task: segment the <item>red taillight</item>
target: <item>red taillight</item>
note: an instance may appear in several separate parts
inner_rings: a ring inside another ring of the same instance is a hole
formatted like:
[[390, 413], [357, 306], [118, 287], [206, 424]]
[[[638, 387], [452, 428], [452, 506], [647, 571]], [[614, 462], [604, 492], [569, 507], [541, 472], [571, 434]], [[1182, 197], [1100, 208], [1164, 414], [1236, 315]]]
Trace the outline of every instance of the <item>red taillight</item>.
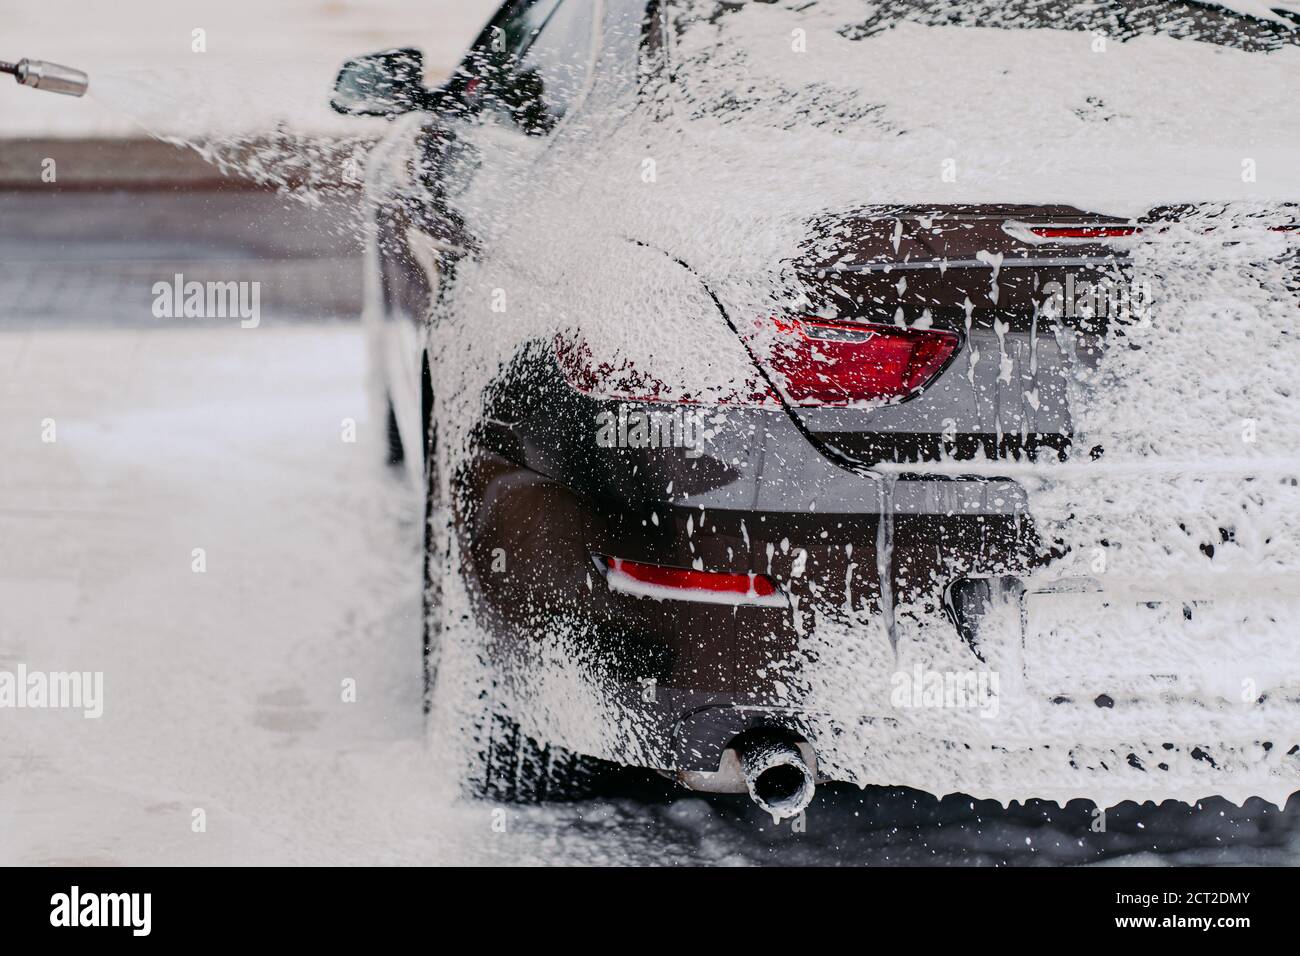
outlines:
[[614, 591], [661, 599], [691, 600], [705, 603], [738, 604], [753, 604], [763, 606], [785, 606], [785, 601], [774, 581], [765, 575], [718, 572], [656, 565], [596, 555], [597, 564], [605, 575], [607, 585]]
[[1048, 239], [1072, 239], [1081, 240], [1119, 238], [1133, 236], [1141, 233], [1141, 228], [1134, 226], [1081, 225], [1045, 225], [1043, 226], [1029, 226], [1028, 231], [1039, 238]]
[[809, 318], [775, 318], [775, 335], [757, 336], [756, 346], [766, 353], [768, 365], [775, 372], [790, 399], [799, 405], [846, 405], [867, 401], [891, 400], [907, 397], [929, 384], [960, 346], [960, 338], [955, 332], [880, 324], [831, 321]]
[[[831, 321], [813, 318], [778, 318], [762, 321], [750, 339], [756, 355], [775, 375], [776, 383], [794, 403], [802, 405], [850, 405], [860, 402], [902, 399], [927, 386], [960, 346], [960, 337], [955, 332], [870, 323]], [[778, 400], [757, 380], [728, 384], [706, 398], [676, 389], [624, 359], [600, 361], [583, 340], [557, 336], [554, 349], [560, 370], [570, 387], [594, 397], [628, 401], [752, 405], [775, 405]]]
[[[1144, 226], [1115, 224], [1059, 223], [1033, 225], [1022, 222], [1008, 221], [1002, 226], [1008, 234], [1020, 240], [1035, 244], [1039, 241], [1053, 241], [1066, 244], [1095, 242], [1105, 240], [1166, 233], [1171, 227], [1167, 224], [1157, 223]], [[1269, 231], [1292, 232], [1300, 228], [1295, 224], [1266, 227]], [[1206, 234], [1214, 233], [1218, 230], [1213, 226], [1205, 226], [1200, 231]], [[1230, 232], [1241, 227], [1231, 224], [1228, 228]]]

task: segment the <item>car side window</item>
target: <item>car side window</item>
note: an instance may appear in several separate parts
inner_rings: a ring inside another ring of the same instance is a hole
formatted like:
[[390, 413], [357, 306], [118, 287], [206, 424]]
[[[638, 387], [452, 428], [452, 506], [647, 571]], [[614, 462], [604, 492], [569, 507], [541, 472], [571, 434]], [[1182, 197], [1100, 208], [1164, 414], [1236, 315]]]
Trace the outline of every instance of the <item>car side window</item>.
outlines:
[[560, 0], [515, 0], [499, 12], [485, 32], [480, 42], [488, 47], [493, 52], [516, 58], [523, 55], [524, 51], [534, 40], [559, 4]]
[[591, 53], [596, 4], [593, 0], [563, 0], [550, 17], [535, 40], [524, 53], [519, 74], [535, 86], [534, 125], [545, 127], [546, 132], [562, 118], [581, 93], [586, 82]]
[[503, 11], [481, 38], [466, 93], [476, 108], [502, 115], [529, 135], [545, 135], [551, 131], [579, 96], [587, 79], [596, 11], [596, 0], [527, 0]]

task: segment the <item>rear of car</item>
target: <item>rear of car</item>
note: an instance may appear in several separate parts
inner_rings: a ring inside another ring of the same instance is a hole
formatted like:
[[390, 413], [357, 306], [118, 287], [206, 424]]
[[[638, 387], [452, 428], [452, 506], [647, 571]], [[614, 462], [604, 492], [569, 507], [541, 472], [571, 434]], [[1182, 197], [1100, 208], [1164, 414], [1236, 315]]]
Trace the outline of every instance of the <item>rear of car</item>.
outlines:
[[[472, 458], [457, 469], [459, 539], [475, 618], [490, 635], [496, 688], [525, 736], [586, 754], [663, 770], [698, 790], [746, 791], [781, 817], [803, 808], [817, 779], [898, 785], [1002, 799], [1195, 799], [1208, 794], [1281, 800], [1298, 787], [1300, 663], [1296, 648], [1294, 398], [1297, 178], [1281, 160], [1300, 137], [1300, 116], [1286, 84], [1300, 76], [1295, 24], [1196, 3], [709, 2], [607, 3], [602, 48], [586, 92], [553, 129], [550, 194], [503, 232], [496, 259], [546, 277], [529, 291], [530, 326], [502, 356], [474, 421]], [[497, 275], [490, 264], [461, 266], [463, 289], [490, 290]], [[1222, 87], [1258, 90], [1257, 102], [1239, 104]]]

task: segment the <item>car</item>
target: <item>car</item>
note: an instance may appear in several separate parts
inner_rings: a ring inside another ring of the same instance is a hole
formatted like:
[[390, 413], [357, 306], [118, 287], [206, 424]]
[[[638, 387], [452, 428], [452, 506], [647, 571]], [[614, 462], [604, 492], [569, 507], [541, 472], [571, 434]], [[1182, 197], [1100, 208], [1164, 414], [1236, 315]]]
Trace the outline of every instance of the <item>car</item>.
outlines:
[[1268, 798], [1280, 803], [1298, 786], [1295, 567], [1262, 544], [1267, 519], [1289, 528], [1298, 468], [1236, 437], [1252, 414], [1289, 423], [1296, 287], [1294, 146], [1300, 127], [1294, 90], [1300, 54], [1294, 15], [1194, 1], [978, 0], [509, 0], [442, 85], [426, 87], [420, 51], [408, 47], [355, 58], [339, 71], [334, 107], [393, 120], [365, 164], [365, 328], [391, 459], [426, 498], [423, 648], [427, 709], [463, 740], [470, 789], [499, 799], [536, 800], [572, 794], [607, 762], [656, 770], [699, 792], [747, 794], [777, 820], [802, 814], [821, 782], [906, 786], [1003, 800]]

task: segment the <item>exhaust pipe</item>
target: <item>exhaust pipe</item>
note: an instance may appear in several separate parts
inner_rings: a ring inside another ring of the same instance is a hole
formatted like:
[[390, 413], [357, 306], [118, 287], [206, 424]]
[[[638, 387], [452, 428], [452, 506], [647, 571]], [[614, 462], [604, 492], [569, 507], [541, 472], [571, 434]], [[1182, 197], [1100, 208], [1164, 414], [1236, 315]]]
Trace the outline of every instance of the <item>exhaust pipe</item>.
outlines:
[[743, 777], [751, 799], [761, 808], [771, 814], [774, 823], [799, 814], [811, 803], [815, 790], [814, 776], [791, 735], [774, 732], [759, 732], [742, 738], [737, 747]]
[[19, 84], [55, 93], [80, 97], [87, 93], [89, 82], [88, 75], [80, 70], [48, 62], [23, 58], [15, 64], [0, 61], [0, 73], [13, 74]]

